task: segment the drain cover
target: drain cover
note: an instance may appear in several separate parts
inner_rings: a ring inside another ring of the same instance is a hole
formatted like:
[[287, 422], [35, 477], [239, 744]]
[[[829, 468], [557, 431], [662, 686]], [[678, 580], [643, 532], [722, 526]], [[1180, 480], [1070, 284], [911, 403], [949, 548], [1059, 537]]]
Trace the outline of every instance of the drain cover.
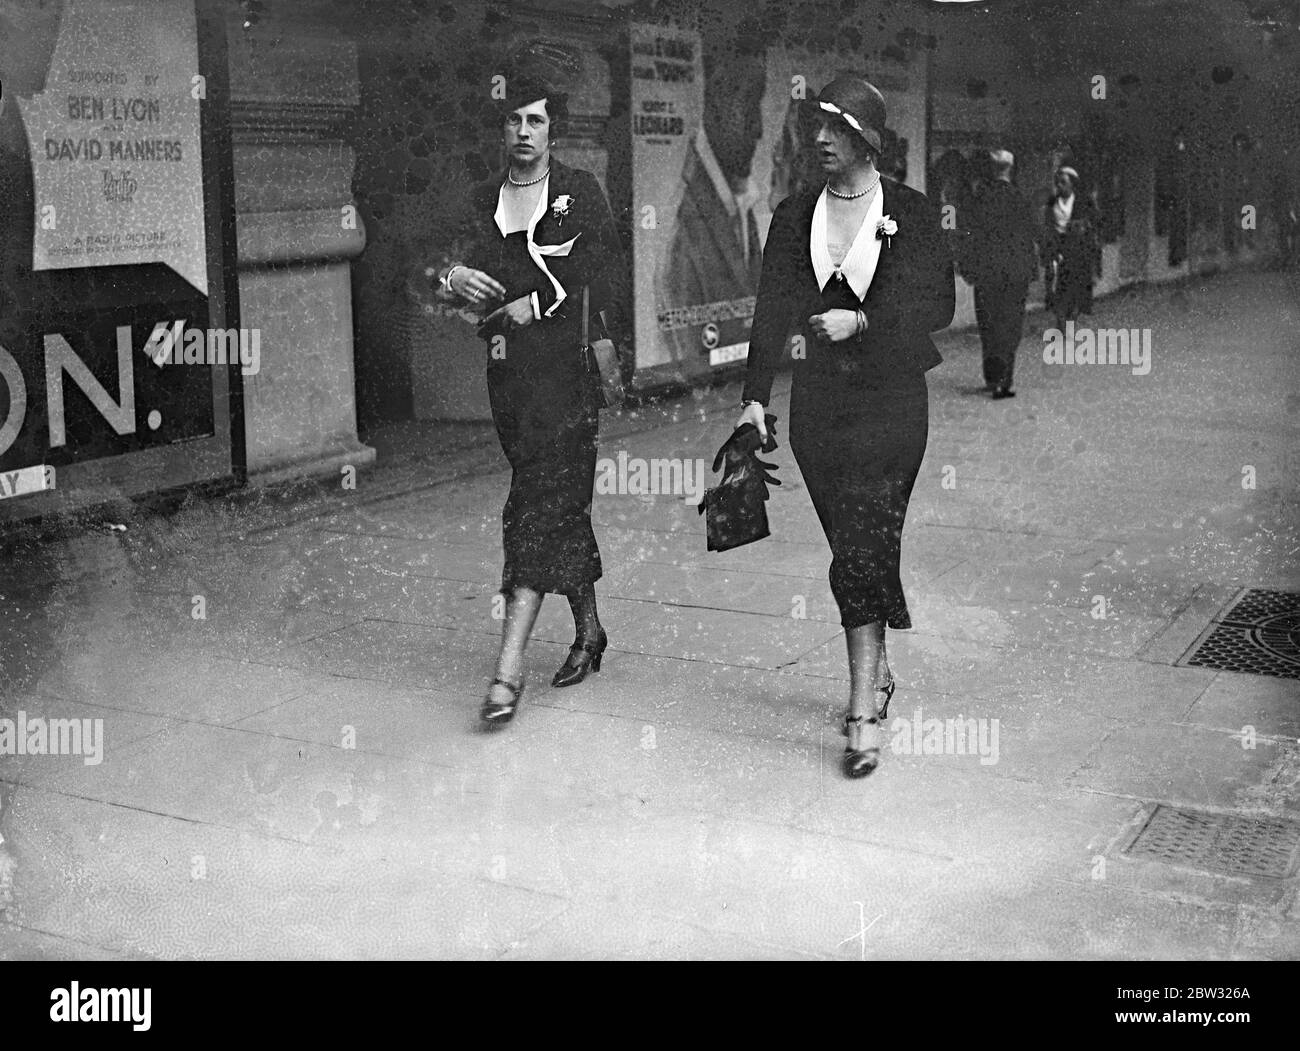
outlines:
[[1239, 876], [1288, 877], [1294, 872], [1300, 847], [1300, 823], [1277, 819], [1244, 817], [1171, 808], [1162, 804], [1157, 806], [1146, 824], [1122, 852], [1128, 856]]
[[1242, 592], [1224, 612], [1220, 613], [1187, 653], [1176, 663], [1222, 670], [1300, 679], [1300, 593], [1252, 589]]

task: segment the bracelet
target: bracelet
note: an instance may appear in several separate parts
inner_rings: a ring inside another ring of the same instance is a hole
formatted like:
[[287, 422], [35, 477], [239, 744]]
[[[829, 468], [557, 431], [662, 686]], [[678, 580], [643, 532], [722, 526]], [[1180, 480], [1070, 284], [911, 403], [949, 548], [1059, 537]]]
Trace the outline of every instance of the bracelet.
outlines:
[[757, 405], [764, 406], [763, 402], [756, 399], [744, 399], [741, 404], [742, 410], [746, 408], [750, 405]]
[[444, 286], [448, 292], [458, 294], [452, 284], [452, 275], [456, 269], [464, 268], [464, 264], [453, 264], [448, 270], [443, 279]]

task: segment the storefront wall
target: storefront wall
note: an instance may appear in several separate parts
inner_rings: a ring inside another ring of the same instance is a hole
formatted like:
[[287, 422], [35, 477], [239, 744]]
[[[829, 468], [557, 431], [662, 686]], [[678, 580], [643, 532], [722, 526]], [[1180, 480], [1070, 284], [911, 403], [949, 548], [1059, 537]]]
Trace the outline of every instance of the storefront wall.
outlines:
[[[426, 271], [443, 266], [456, 250], [451, 233], [464, 216], [468, 190], [501, 165], [497, 130], [487, 118], [492, 78], [516, 43], [540, 36], [566, 44], [583, 70], [570, 102], [571, 121], [556, 154], [600, 177], [630, 245], [633, 241], [627, 24], [626, 4], [537, 0], [500, 9], [472, 3], [362, 18], [339, 6], [317, 23], [355, 49], [357, 78], [352, 88], [332, 87], [315, 103], [353, 109], [350, 116], [313, 133], [335, 138], [340, 153], [320, 168], [341, 178], [350, 168], [361, 221], [347, 251], [366, 245], [351, 270], [357, 397], [363, 426], [392, 418], [487, 419], [482, 346], [469, 319], [435, 302]], [[975, 19], [955, 29], [939, 17], [880, 3], [861, 5], [854, 15], [862, 31], [850, 38], [832, 26], [813, 47], [768, 42], [762, 137], [755, 148], [751, 179], [758, 192], [753, 215], [764, 236], [780, 191], [780, 154], [794, 77], [802, 76], [810, 93], [838, 69], [857, 69], [876, 79], [888, 99], [891, 129], [906, 140], [907, 182], [936, 196], [940, 188], [927, 186], [928, 167], [947, 149], [1012, 148], [1019, 157], [1018, 182], [1040, 212], [1063, 148], [1089, 153], [1101, 141], [1115, 173], [1110, 192], [1124, 207], [1123, 229], [1105, 248], [1099, 293], [1136, 281], [1167, 280], [1224, 263], [1221, 217], [1204, 217], [1222, 203], [1210, 198], [1192, 232], [1189, 260], [1168, 266], [1168, 240], [1154, 222], [1155, 180], [1168, 130], [1189, 102], [1150, 86], [1122, 83], [1122, 67], [1111, 65], [1107, 100], [1093, 99], [1086, 65], [1022, 37], [980, 29]], [[1231, 122], [1255, 104], [1231, 90], [1210, 101], [1217, 116], [1195, 132], [1205, 141], [1230, 134]], [[971, 289], [959, 279], [956, 326], [974, 323]], [[660, 188], [667, 215], [682, 192], [679, 180]], [[1262, 207], [1256, 245], [1270, 245], [1269, 218]], [[323, 289], [345, 271], [317, 275]], [[341, 202], [347, 192], [338, 184], [326, 194]], [[1030, 302], [1042, 303], [1042, 287], [1034, 287]], [[334, 314], [335, 328], [347, 328], [342, 313]], [[736, 5], [736, 20], [755, 5]], [[692, 28], [711, 32], [709, 21]]]
[[[1279, 60], [1258, 36], [1224, 38], [1222, 52], [1214, 53], [1199, 40], [1182, 41], [1183, 52], [1127, 54], [1121, 49], [1103, 50], [1090, 62], [1087, 39], [1049, 39], [1047, 24], [1017, 40], [1001, 26], [983, 26], [971, 19], [935, 22], [938, 45], [932, 63], [931, 165], [948, 149], [958, 149], [969, 158], [990, 147], [1009, 148], [1017, 157], [1016, 181], [1039, 215], [1051, 193], [1054, 170], [1064, 155], [1094, 189], [1115, 226], [1114, 239], [1105, 243], [1095, 291], [1099, 296], [1136, 282], [1164, 282], [1231, 267], [1261, 264], [1271, 258], [1277, 241], [1268, 174], [1278, 162], [1277, 123], [1286, 104], [1270, 91], [1269, 64]], [[1169, 233], [1156, 223], [1158, 174], [1168, 160], [1175, 128], [1184, 127], [1192, 167], [1187, 256], [1170, 266]], [[1256, 209], [1257, 230], [1235, 254], [1227, 251], [1225, 228], [1241, 216], [1228, 213], [1241, 203], [1229, 189], [1232, 176], [1231, 140], [1239, 132], [1251, 138], [1256, 173], [1249, 196]], [[975, 324], [972, 288], [959, 278], [955, 327]], [[1150, 28], [1125, 30], [1119, 23], [1112, 28], [1115, 39], [1151, 40]], [[1030, 288], [1030, 307], [1043, 306], [1042, 280]]]

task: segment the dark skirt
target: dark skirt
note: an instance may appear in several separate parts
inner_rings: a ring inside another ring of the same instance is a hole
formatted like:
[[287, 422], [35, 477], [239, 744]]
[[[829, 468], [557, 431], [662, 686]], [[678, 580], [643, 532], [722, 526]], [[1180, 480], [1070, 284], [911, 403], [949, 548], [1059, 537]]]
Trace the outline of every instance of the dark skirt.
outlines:
[[1059, 242], [1059, 258], [1054, 281], [1049, 280], [1045, 296], [1045, 305], [1061, 320], [1074, 320], [1082, 313], [1091, 313], [1092, 308], [1095, 259], [1087, 246], [1075, 237], [1064, 237]]
[[846, 630], [883, 620], [890, 628], [907, 629], [912, 625], [900, 578], [901, 537], [910, 496], [924, 456], [928, 434], [928, 391], [924, 372], [913, 368], [888, 376], [862, 374], [850, 353], [824, 355], [821, 366], [797, 374], [791, 392], [790, 444], [831, 549], [830, 584]]
[[488, 369], [488, 387], [492, 414], [501, 446], [512, 468], [511, 488], [502, 513], [504, 560], [501, 590], [507, 593], [522, 586], [544, 593], [574, 594], [602, 576], [602, 564], [590, 519], [597, 454], [598, 410], [592, 383], [580, 366], [577, 325], [551, 321], [523, 328], [510, 336], [511, 364], [493, 362]]

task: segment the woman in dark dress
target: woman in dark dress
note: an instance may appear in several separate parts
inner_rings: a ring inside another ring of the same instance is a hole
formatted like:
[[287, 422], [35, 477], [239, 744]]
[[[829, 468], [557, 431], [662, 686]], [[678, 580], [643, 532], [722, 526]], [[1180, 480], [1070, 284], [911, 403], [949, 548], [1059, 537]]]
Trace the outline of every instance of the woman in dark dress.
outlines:
[[850, 778], [870, 774], [881, 758], [881, 727], [895, 686], [885, 651], [885, 627], [912, 627], [899, 576], [900, 542], [908, 502], [927, 445], [928, 397], [925, 372], [941, 361], [930, 334], [949, 325], [954, 311], [954, 275], [937, 208], [921, 193], [879, 176], [877, 169], [885, 123], [885, 101], [874, 87], [859, 77], [843, 76], [832, 81], [814, 101], [821, 120], [816, 142], [826, 185], [785, 199], [774, 214], [767, 239], [751, 337], [743, 409], [738, 425], [753, 424], [765, 435], [764, 416], [776, 366], [791, 330], [797, 327], [789, 425], [790, 443], [831, 548], [830, 582], [846, 634], [851, 685], [845, 732], [849, 738], [843, 769]]
[[1043, 263], [1046, 273], [1046, 305], [1056, 316], [1058, 329], [1064, 330], [1066, 322], [1092, 310], [1093, 281], [1100, 264], [1099, 212], [1092, 201], [1078, 190], [1080, 181], [1076, 169], [1063, 165], [1056, 171], [1054, 183], [1055, 191], [1044, 205]]
[[444, 289], [483, 311], [479, 333], [487, 342], [487, 378], [492, 412], [499, 439], [514, 473], [502, 516], [504, 561], [501, 591], [507, 598], [500, 659], [480, 715], [486, 725], [499, 726], [512, 719], [523, 689], [525, 648], [545, 593], [565, 594], [575, 619], [576, 641], [551, 684], [568, 686], [599, 670], [607, 639], [598, 617], [594, 584], [603, 571], [590, 516], [596, 460], [599, 389], [580, 348], [583, 287], [589, 287], [592, 316], [611, 303], [621, 268], [619, 239], [604, 195], [594, 175], [565, 165], [551, 155], [551, 145], [564, 114], [565, 97], [542, 79], [520, 74], [509, 78], [503, 130], [509, 168], [475, 194], [466, 255], [441, 276]]

